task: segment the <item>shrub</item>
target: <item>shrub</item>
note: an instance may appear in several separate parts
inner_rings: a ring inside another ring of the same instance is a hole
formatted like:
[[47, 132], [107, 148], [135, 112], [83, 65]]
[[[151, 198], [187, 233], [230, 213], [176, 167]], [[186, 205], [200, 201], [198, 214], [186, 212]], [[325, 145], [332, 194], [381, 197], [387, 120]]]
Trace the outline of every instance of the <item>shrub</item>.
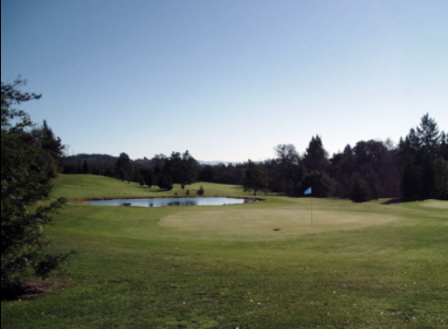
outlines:
[[199, 190], [197, 190], [197, 195], [201, 195], [200, 196], [204, 195], [204, 190], [202, 186], [201, 186]]

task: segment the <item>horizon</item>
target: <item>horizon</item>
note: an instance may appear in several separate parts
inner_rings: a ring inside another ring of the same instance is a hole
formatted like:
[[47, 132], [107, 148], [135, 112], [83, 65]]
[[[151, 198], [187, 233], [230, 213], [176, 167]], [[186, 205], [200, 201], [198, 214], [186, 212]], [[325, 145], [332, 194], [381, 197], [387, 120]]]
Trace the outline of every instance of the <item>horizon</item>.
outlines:
[[349, 144], [353, 147], [359, 141], [390, 139], [395, 144], [420, 122], [421, 117], [427, 113], [437, 121], [440, 131], [448, 129], [448, 20], [448, 2], [440, 0], [426, 2], [398, 0], [372, 0], [360, 3], [353, 0], [307, 2], [291, 0], [227, 1], [138, 1], [130, 3], [121, 0], [112, 2], [103, 0], [63, 2], [56, 1], [34, 2], [18, 0], [1, 2], [1, 80], [10, 84], [20, 75], [29, 82], [23, 90], [44, 95], [40, 100], [22, 104], [20, 108], [29, 113], [33, 122], [40, 124], [45, 120], [71, 153], [118, 155], [125, 151], [133, 160], [161, 153], [189, 150], [196, 159], [241, 163], [248, 160], [261, 161], [275, 157], [274, 147], [280, 144], [293, 144], [302, 155], [313, 136], [319, 135], [330, 157]]

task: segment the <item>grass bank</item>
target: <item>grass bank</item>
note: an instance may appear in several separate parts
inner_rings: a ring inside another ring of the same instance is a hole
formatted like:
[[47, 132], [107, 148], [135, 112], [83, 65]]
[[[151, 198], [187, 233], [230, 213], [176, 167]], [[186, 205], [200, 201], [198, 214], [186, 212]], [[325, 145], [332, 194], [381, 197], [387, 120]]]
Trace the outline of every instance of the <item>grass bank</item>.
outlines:
[[[67, 270], [48, 279], [58, 283], [58, 289], [34, 301], [2, 302], [2, 326], [8, 328], [341, 328], [448, 328], [448, 280], [448, 202], [431, 201], [385, 205], [383, 200], [358, 205], [345, 200], [297, 199], [267, 195], [263, 203], [218, 207], [139, 208], [94, 206], [72, 201], [55, 217], [55, 224], [45, 229], [57, 249], [78, 251]], [[56, 181], [55, 195], [71, 198], [161, 196], [187, 193], [178, 187], [168, 193], [102, 177], [67, 174]], [[202, 185], [206, 195], [251, 196], [238, 186], [203, 183], [187, 187], [192, 193]]]

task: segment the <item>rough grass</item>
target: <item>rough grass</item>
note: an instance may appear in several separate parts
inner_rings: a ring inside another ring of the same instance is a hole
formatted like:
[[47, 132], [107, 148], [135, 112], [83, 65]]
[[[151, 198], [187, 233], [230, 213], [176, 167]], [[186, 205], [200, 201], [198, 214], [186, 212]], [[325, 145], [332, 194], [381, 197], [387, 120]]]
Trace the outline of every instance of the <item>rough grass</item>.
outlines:
[[[339, 328], [447, 328], [448, 282], [448, 216], [445, 202], [433, 201], [384, 205], [384, 200], [355, 205], [349, 201], [313, 199], [313, 228], [309, 217], [310, 199], [295, 199], [265, 195], [266, 202], [234, 206], [197, 208], [193, 207], [152, 208], [104, 207], [71, 202], [55, 217], [55, 225], [46, 228], [46, 232], [58, 249], [79, 251], [68, 270], [51, 278], [49, 282], [58, 282], [58, 289], [34, 301], [2, 302], [2, 327], [8, 328]], [[76, 175], [59, 178], [55, 193], [72, 198], [124, 196], [132, 197], [165, 194], [154, 189], [148, 191], [137, 186], [101, 177]], [[240, 187], [202, 183], [207, 195], [246, 195]], [[186, 192], [177, 187], [172, 194]]]

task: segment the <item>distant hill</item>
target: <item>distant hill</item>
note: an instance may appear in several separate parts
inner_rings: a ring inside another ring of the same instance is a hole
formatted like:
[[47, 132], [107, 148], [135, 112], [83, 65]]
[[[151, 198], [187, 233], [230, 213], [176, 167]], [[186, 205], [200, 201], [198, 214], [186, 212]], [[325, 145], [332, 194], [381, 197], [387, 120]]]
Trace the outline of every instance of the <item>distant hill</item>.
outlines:
[[82, 163], [86, 161], [90, 164], [104, 163], [115, 164], [118, 158], [110, 155], [102, 154], [76, 154], [78, 155], [67, 156], [63, 158], [64, 163], [67, 164], [72, 164], [77, 165], [78, 163]]
[[227, 161], [202, 161], [198, 160], [198, 162], [202, 165], [209, 165], [213, 166], [221, 164], [225, 164], [226, 166], [230, 164], [232, 164], [234, 165], [235, 163]]
[[[89, 166], [110, 166], [115, 164], [119, 157], [105, 154], [86, 154], [82, 153], [76, 155], [68, 156], [64, 157], [64, 164], [70, 166], [76, 166], [82, 164], [86, 161]], [[230, 164], [236, 164], [228, 161], [204, 161], [198, 160], [199, 164], [204, 165], [209, 165], [214, 166], [220, 164], [225, 164], [226, 166]], [[132, 163], [144, 166], [152, 166], [153, 161], [145, 157], [143, 159], [139, 159], [133, 160], [131, 158]]]

